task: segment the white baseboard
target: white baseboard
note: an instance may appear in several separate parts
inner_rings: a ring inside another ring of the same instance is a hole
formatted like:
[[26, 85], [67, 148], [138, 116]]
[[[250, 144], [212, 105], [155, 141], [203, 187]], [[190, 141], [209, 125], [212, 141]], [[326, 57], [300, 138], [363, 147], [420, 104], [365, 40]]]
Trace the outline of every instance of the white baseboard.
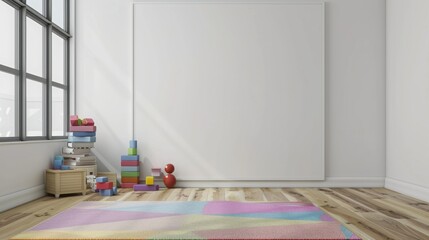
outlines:
[[[364, 188], [373, 187], [384, 187], [384, 183], [385, 177], [329, 177], [324, 181], [240, 181], [206, 180], [182, 180], [178, 179], [177, 182], [176, 187], [274, 187], [278, 188], [295, 187], [331, 187], [335, 188], [342, 187], [350, 187], [355, 188], [360, 187]], [[163, 182], [158, 183], [163, 186]]]
[[34, 187], [16, 192], [7, 195], [1, 196], [0, 197], [0, 212], [7, 210], [28, 202], [37, 199], [46, 195], [45, 191], [45, 187], [44, 185], [41, 185]]
[[395, 191], [424, 201], [429, 202], [429, 188], [424, 187], [410, 183], [395, 179], [387, 177], [385, 181], [385, 188]]

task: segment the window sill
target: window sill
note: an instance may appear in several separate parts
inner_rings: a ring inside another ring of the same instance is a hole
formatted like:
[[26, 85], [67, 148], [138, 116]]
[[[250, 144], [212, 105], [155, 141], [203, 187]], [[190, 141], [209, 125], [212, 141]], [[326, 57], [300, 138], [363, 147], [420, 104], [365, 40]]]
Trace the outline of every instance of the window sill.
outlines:
[[65, 137], [64, 139], [60, 139], [46, 140], [36, 140], [18, 141], [4, 142], [0, 142], [0, 146], [5, 145], [25, 144], [29, 144], [46, 143], [65, 142], [67, 142], [67, 140]]

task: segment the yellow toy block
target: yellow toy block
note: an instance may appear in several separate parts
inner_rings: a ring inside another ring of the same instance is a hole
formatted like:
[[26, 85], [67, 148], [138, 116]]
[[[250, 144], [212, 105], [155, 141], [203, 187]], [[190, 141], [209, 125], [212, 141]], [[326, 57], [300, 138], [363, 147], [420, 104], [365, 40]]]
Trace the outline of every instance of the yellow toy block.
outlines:
[[146, 185], [150, 186], [148, 185], [154, 185], [154, 177], [152, 176], [146, 176]]

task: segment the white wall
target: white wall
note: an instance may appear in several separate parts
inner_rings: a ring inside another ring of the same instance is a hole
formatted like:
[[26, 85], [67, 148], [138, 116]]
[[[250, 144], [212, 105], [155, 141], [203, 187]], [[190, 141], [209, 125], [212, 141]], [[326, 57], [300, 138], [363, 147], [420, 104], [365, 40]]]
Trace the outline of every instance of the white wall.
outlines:
[[44, 186], [44, 171], [51, 166], [54, 156], [60, 154], [61, 148], [66, 145], [65, 140], [59, 141], [48, 141], [32, 142], [10, 143], [0, 143], [0, 160], [1, 164], [0, 173], [1, 178], [0, 185], [0, 212], [18, 205], [32, 200], [45, 195]]
[[429, 201], [429, 66], [429, 0], [387, 0], [387, 7], [387, 172], [386, 187], [407, 194]]
[[[346, 186], [383, 186], [385, 174], [385, 0], [327, 0], [326, 5], [326, 134], [325, 138], [326, 154], [326, 175], [328, 180], [324, 183], [310, 182], [307, 186], [327, 185]], [[77, 113], [83, 116], [91, 116], [95, 118], [98, 127], [97, 144], [98, 155], [108, 168], [119, 170], [119, 155], [126, 153], [128, 141], [132, 136], [131, 129], [131, 76], [131, 0], [86, 0], [77, 2], [76, 51], [77, 99]], [[289, 186], [290, 183], [255, 183], [261, 185]], [[183, 186], [198, 185], [202, 186], [210, 183], [193, 183], [185, 182]], [[140, 150], [145, 148], [144, 139], [138, 139]], [[180, 169], [176, 169], [176, 177], [181, 179]], [[246, 185], [246, 183], [231, 183], [231, 185]], [[228, 183], [222, 182], [218, 186], [227, 186]], [[148, 168], [143, 173], [149, 173]], [[305, 183], [292, 183], [299, 185]]]

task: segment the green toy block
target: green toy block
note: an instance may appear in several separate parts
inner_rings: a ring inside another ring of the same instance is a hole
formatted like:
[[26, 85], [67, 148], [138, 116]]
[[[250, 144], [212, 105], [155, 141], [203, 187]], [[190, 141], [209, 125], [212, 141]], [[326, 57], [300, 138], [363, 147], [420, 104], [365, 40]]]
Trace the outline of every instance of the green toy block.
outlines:
[[121, 176], [124, 177], [138, 177], [140, 176], [140, 172], [121, 172]]
[[128, 148], [128, 155], [137, 155], [137, 148]]

